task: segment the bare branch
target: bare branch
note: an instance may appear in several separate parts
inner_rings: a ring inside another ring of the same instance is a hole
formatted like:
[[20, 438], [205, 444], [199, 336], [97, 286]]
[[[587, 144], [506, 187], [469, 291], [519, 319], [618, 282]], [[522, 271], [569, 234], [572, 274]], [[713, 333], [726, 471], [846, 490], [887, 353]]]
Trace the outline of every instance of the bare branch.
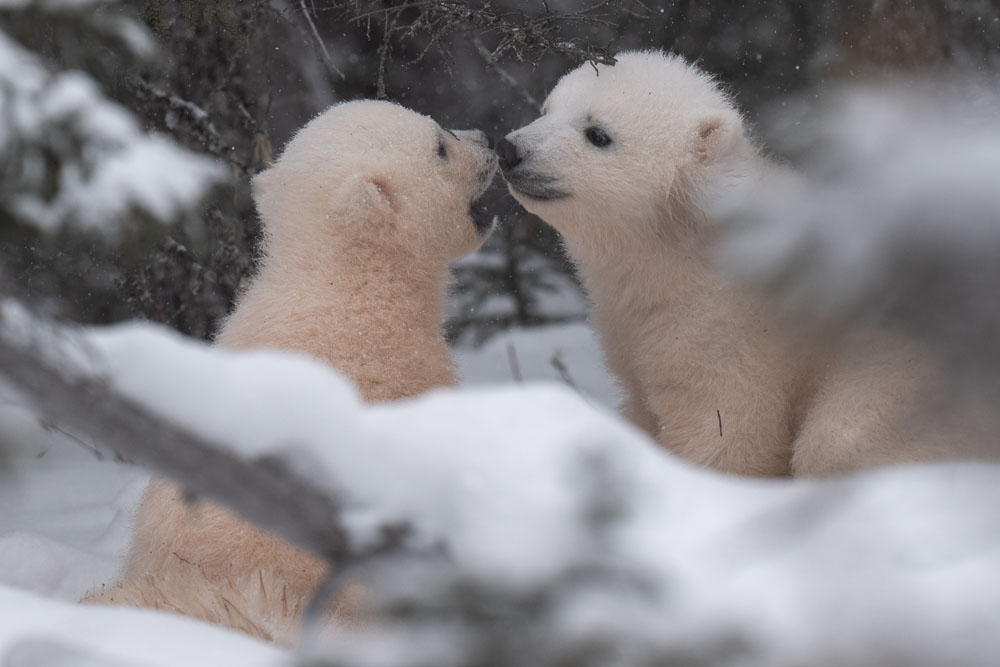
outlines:
[[474, 3], [457, 0], [417, 0], [386, 7], [381, 2], [352, 0], [332, 0], [322, 10], [338, 12], [348, 20], [358, 23], [382, 16], [389, 32], [398, 32], [411, 38], [420, 33], [427, 33], [432, 43], [438, 42], [446, 34], [470, 28], [479, 34], [492, 33], [498, 35], [500, 45], [490, 56], [494, 60], [509, 52], [516, 60], [537, 63], [543, 55], [553, 53], [569, 57], [579, 62], [586, 61], [613, 65], [615, 61], [609, 48], [565, 39], [560, 36], [565, 28], [572, 25], [594, 25], [617, 27], [601, 13], [620, 4], [620, 0], [604, 0], [579, 11], [566, 13], [553, 12], [546, 5], [541, 14], [531, 15], [521, 12], [506, 12], [487, 3]]
[[386, 60], [391, 47], [390, 42], [391, 33], [395, 23], [395, 18], [390, 19], [388, 10], [386, 12], [385, 23], [383, 31], [383, 39], [381, 44], [378, 49], [379, 59], [378, 75], [376, 89], [376, 99], [387, 99], [385, 79], [386, 65]]
[[520, 368], [515, 347], [512, 342], [508, 342], [506, 346], [507, 355], [513, 380], [518, 383], [522, 383], [523, 379]]
[[[316, 42], [321, 49], [324, 63], [329, 69], [339, 75], [341, 79], [346, 79], [345, 75], [335, 64], [332, 59], [305, 3], [305, 0], [300, 0], [300, 4], [303, 14]], [[315, 11], [315, 6], [313, 3], [313, 11]]]
[[557, 350], [551, 357], [550, 362], [553, 367], [558, 373], [567, 386], [580, 393], [579, 389], [573, 380], [566, 365], [561, 356], [561, 351]]
[[[39, 423], [44, 430], [57, 433], [67, 438], [95, 456], [98, 461], [104, 461], [106, 457], [102, 451], [95, 444], [89, 443], [85, 440], [59, 427], [58, 425], [43, 420]], [[121, 461], [122, 457], [116, 453], [116, 459]]]
[[540, 110], [541, 106], [540, 102], [533, 96], [529, 90], [507, 71], [499, 65], [493, 55], [483, 42], [480, 35], [476, 34], [472, 39], [472, 43], [476, 50], [490, 68], [494, 70], [504, 83], [508, 85], [519, 93], [525, 101], [535, 109]]
[[[329, 53], [313, 20], [305, 5], [304, 1], [300, 0], [301, 12], [294, 11], [285, 0], [272, 0], [275, 8], [280, 15], [302, 34], [304, 42], [314, 43], [320, 48], [317, 54], [329, 73], [336, 75], [342, 80], [346, 80], [346, 75], [337, 67]], [[303, 15], [308, 26], [308, 30], [295, 18], [299, 13]]]

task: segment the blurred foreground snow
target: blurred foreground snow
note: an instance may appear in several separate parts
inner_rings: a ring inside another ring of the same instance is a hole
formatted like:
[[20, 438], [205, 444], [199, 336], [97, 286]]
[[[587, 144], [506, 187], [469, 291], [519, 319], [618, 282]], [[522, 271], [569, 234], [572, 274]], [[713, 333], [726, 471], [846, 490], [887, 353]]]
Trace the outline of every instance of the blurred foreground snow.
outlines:
[[775, 167], [736, 188], [719, 202], [711, 237], [719, 266], [779, 315], [779, 320], [814, 352], [834, 351], [837, 360], [863, 359], [866, 369], [893, 368], [895, 350], [908, 350], [906, 365], [917, 377], [904, 406], [907, 415], [892, 428], [915, 451], [964, 453], [971, 456], [995, 458], [1000, 451], [1000, 345], [1000, 303], [995, 296], [1000, 280], [1000, 100], [995, 81], [957, 77], [856, 86], [789, 101], [770, 121], [775, 147], [790, 158], [792, 165]]
[[242, 667], [274, 667], [288, 661], [285, 652], [257, 640], [176, 615], [136, 609], [86, 607], [74, 603], [44, 597], [5, 585], [0, 585], [0, 654], [4, 667], [216, 667], [223, 665], [238, 665]]
[[[20, 45], [0, 29], [0, 152], [5, 158], [0, 167], [0, 216], [53, 233], [65, 228], [99, 233], [109, 240], [118, 240], [124, 228], [135, 226], [136, 219], [168, 223], [178, 220], [227, 175], [216, 161], [184, 149], [166, 137], [146, 134], [132, 113], [105, 96], [95, 80], [82, 70], [55, 70], [35, 53]], [[10, 12], [34, 10], [48, 19], [75, 19], [95, 32], [79, 39], [114, 38], [136, 60], [150, 59], [156, 50], [151, 34], [139, 23], [107, 9], [112, 3], [90, 0], [71, 2], [30, 2], [0, 3]]]
[[794, 162], [794, 169], [776, 169], [722, 201], [716, 213], [723, 223], [718, 247], [719, 263], [742, 281], [768, 295], [788, 318], [811, 332], [836, 338], [864, 326], [897, 327], [925, 341], [957, 362], [979, 367], [985, 360], [991, 372], [1000, 370], [997, 336], [1000, 331], [1000, 304], [995, 297], [1000, 278], [1000, 98], [995, 80], [980, 81], [955, 78], [886, 86], [861, 86], [828, 92], [816, 98], [792, 100], [769, 121], [774, 146]]
[[[83, 332], [83, 342], [98, 352], [73, 357], [137, 404], [251, 462], [264, 455], [281, 459], [306, 482], [342, 500], [343, 523], [356, 546], [372, 539], [380, 526], [407, 524], [406, 552], [426, 555], [386, 557], [356, 569], [385, 615], [358, 632], [310, 648], [320, 665], [470, 665], [475, 656], [492, 655], [496, 664], [578, 664], [845, 665], [994, 665], [1000, 657], [1000, 640], [993, 623], [1000, 596], [999, 465], [944, 464], [883, 470], [830, 481], [748, 480], [726, 477], [679, 462], [604, 409], [595, 408], [568, 386], [549, 383], [447, 390], [395, 405], [365, 406], [342, 377], [302, 357], [272, 352], [241, 353], [208, 347], [151, 325], [128, 325]], [[127, 465], [86, 460], [78, 445], [36, 430], [22, 419], [0, 421], [5, 441], [19, 444], [2, 476], [24, 511], [0, 516], [0, 572], [15, 572], [0, 591], [0, 654], [8, 665], [22, 665], [41, 654], [49, 664], [142, 665], [292, 664], [292, 655], [221, 630], [155, 612], [77, 607], [50, 598], [75, 598], [85, 581], [110, 576], [141, 475]], [[73, 655], [107, 656], [108, 662], [72, 663]], [[88, 497], [94, 509], [66, 519]], [[100, 568], [77, 551], [107, 560]], [[64, 473], [73, 465], [79, 474], [70, 484]]]

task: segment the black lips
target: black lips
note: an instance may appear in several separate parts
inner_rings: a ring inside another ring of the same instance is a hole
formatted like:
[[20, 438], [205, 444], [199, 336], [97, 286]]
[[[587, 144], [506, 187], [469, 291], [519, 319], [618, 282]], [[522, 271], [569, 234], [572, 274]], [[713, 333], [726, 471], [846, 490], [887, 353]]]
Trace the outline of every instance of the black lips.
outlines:
[[569, 194], [560, 188], [558, 180], [554, 178], [520, 170], [515, 172], [502, 174], [508, 185], [519, 193], [537, 200], [552, 200], [566, 198]]
[[475, 226], [477, 232], [481, 235], [485, 235], [492, 230], [494, 216], [490, 214], [484, 205], [478, 199], [470, 204], [469, 214]]
[[522, 162], [522, 157], [514, 144], [505, 138], [501, 138], [496, 143], [494, 150], [498, 157], [498, 163], [502, 171], [506, 172], [515, 167]]

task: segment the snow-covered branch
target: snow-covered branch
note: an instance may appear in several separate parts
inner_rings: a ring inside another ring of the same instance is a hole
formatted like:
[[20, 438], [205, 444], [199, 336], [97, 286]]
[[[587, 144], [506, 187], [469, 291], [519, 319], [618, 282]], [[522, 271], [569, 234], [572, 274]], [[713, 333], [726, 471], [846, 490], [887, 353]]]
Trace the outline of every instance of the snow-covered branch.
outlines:
[[131, 82], [134, 86], [140, 98], [155, 100], [165, 105], [168, 109], [166, 116], [166, 125], [172, 129], [176, 126], [179, 116], [186, 118], [199, 132], [201, 141], [212, 155], [222, 153], [224, 141], [214, 125], [210, 116], [204, 109], [190, 101], [157, 88], [141, 77], [135, 77]]
[[[226, 175], [215, 162], [184, 150], [165, 137], [145, 134], [131, 113], [104, 96], [95, 80], [81, 70], [57, 70], [0, 30], [0, 151], [6, 158], [0, 169], [0, 216], [50, 232], [71, 228], [99, 231], [112, 240], [138, 219], [167, 223], [177, 220]], [[153, 49], [146, 30], [133, 21], [100, 13], [87, 19], [115, 32], [132, 53], [148, 53]], [[86, 17], [106, 3], [19, 3], [6, 13], [33, 10], [45, 17], [52, 13]]]
[[[494, 665], [844, 665], [991, 665], [1000, 648], [988, 616], [1000, 600], [1000, 582], [995, 575], [1000, 534], [993, 509], [1000, 502], [999, 467], [985, 464], [940, 465], [881, 471], [836, 481], [764, 481], [730, 479], [680, 463], [612, 416], [595, 409], [567, 387], [526, 385], [504, 389], [445, 391], [399, 405], [365, 406], [345, 380], [312, 360], [277, 352], [233, 352], [190, 341], [156, 327], [137, 324], [65, 335], [7, 306], [0, 335], [0, 373], [48, 418], [182, 477], [195, 491], [221, 501], [306, 547], [328, 555], [372, 552], [391, 525], [410, 527], [393, 558], [374, 558], [353, 573], [364, 582], [375, 615], [364, 628], [315, 647], [313, 665], [468, 665], [489, 656]], [[406, 558], [432, 552], [444, 558]]]
[[114, 390], [102, 375], [99, 354], [77, 333], [42, 324], [9, 301], [0, 312], [0, 378], [47, 421], [101, 443], [106, 448], [179, 481], [194, 495], [210, 498], [233, 508], [250, 520], [323, 557], [339, 562], [347, 557], [347, 538], [339, 520], [338, 501], [328, 493], [300, 480], [281, 460], [264, 458], [255, 462], [243, 460], [176, 423], [165, 420]]

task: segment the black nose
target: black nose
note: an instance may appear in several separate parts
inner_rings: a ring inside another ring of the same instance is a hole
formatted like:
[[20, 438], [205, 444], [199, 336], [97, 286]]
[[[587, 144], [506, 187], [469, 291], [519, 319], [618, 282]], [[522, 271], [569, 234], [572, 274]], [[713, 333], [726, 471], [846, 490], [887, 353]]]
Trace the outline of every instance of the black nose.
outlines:
[[523, 160], [514, 144], [505, 138], [501, 138], [496, 142], [495, 151], [499, 158], [499, 165], [502, 171], [507, 171], [517, 166]]

